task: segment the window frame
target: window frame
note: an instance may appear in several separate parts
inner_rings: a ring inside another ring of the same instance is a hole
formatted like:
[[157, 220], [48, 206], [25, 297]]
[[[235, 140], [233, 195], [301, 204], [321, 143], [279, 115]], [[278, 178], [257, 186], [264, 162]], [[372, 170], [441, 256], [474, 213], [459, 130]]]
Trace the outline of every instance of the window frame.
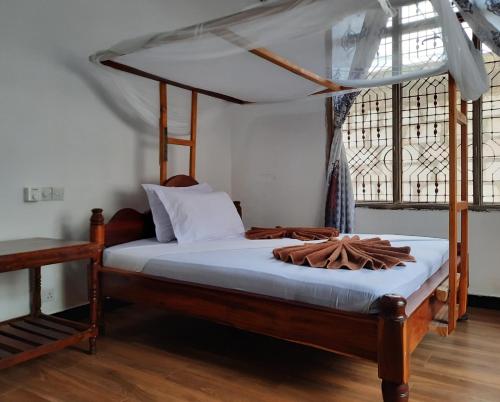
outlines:
[[[392, 85], [392, 115], [393, 123], [392, 128], [393, 160], [392, 164], [393, 176], [392, 188], [393, 198], [392, 202], [384, 201], [355, 201], [356, 207], [383, 210], [448, 210], [450, 206], [446, 203], [423, 202], [419, 203], [402, 201], [402, 180], [403, 176], [402, 167], [403, 158], [402, 137], [402, 99], [403, 83]], [[485, 203], [483, 195], [483, 154], [482, 121], [483, 101], [482, 97], [472, 103], [472, 121], [468, 124], [472, 124], [472, 160], [473, 200], [469, 205], [469, 209], [473, 211], [481, 211], [500, 210], [500, 203]], [[392, 36], [392, 42], [393, 68], [398, 68], [402, 62], [400, 34], [404, 31], [408, 31], [411, 24], [402, 25], [399, 13], [392, 21], [392, 26], [388, 30], [388, 34]], [[328, 144], [330, 144], [333, 137], [333, 113], [331, 99], [327, 104], [327, 127], [330, 134]], [[476, 48], [481, 49], [481, 41], [473, 34], [473, 43]], [[462, 18], [458, 12], [456, 17], [462, 22]]]
[[[402, 201], [401, 184], [402, 186], [402, 165], [401, 104], [401, 93], [403, 84], [394, 84], [392, 88], [393, 122], [398, 123], [393, 125], [393, 202], [379, 201], [356, 201], [356, 207], [386, 210], [401, 210], [405, 209], [414, 210], [448, 210], [448, 204], [426, 202], [416, 203], [406, 202]], [[473, 211], [490, 211], [500, 210], [500, 203], [485, 203], [483, 193], [483, 135], [482, 131], [483, 111], [482, 97], [472, 103], [472, 151], [473, 155], [472, 166], [473, 196], [473, 200], [469, 205], [469, 209]], [[478, 38], [473, 36], [474, 44], [478, 49], [481, 45]]]

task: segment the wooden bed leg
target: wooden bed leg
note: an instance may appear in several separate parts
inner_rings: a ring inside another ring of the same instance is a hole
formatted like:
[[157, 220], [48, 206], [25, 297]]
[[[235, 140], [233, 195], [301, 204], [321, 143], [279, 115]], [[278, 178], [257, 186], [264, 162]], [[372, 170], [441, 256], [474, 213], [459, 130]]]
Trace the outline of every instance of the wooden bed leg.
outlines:
[[[102, 299], [100, 289], [100, 268], [102, 265], [102, 250], [96, 259], [93, 259], [89, 268], [89, 290], [90, 312], [90, 320], [91, 328], [95, 335], [89, 339], [89, 346], [90, 354], [96, 354], [96, 343], [98, 334], [104, 325], [102, 319]], [[90, 241], [98, 244], [104, 248], [105, 244], [105, 223], [102, 209], [93, 209], [90, 221]]]
[[93, 336], [89, 340], [89, 350], [90, 354], [96, 354], [96, 345], [97, 337], [99, 332], [98, 327], [99, 305], [98, 284], [99, 264], [96, 260], [92, 260], [89, 271], [89, 290], [90, 312], [90, 321], [91, 329]]
[[404, 402], [409, 401], [409, 388], [408, 384], [396, 384], [383, 380], [382, 383], [382, 390], [383, 398], [384, 402]]
[[382, 380], [382, 392], [384, 402], [405, 402], [409, 400], [409, 349], [407, 332], [406, 299], [397, 295], [386, 295], [381, 300], [381, 311], [379, 317], [378, 346], [378, 354], [379, 376]]

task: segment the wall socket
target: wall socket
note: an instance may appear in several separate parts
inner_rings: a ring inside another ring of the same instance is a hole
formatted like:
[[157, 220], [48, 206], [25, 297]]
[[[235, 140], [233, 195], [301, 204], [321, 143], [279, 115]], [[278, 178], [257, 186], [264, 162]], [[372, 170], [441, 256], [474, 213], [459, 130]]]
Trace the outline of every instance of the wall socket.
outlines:
[[51, 201], [53, 198], [53, 191], [52, 187], [43, 187], [41, 191], [41, 201]]
[[24, 190], [24, 201], [27, 202], [52, 201], [64, 201], [64, 187], [25, 187]]
[[54, 289], [52, 288], [45, 288], [41, 290], [41, 298], [42, 302], [50, 302], [54, 301]]

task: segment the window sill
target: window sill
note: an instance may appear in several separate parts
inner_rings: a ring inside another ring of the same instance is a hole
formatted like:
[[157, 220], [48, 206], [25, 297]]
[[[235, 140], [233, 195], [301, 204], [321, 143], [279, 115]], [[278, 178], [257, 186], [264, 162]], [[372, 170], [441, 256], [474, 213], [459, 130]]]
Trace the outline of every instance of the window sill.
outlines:
[[[449, 208], [448, 204], [440, 204], [418, 203], [392, 203], [364, 202], [362, 203], [356, 203], [356, 208], [372, 209], [381, 210], [427, 210], [431, 211], [448, 210]], [[484, 212], [500, 211], [500, 204], [493, 204], [489, 205], [487, 204], [485, 205], [469, 205], [469, 211]]]

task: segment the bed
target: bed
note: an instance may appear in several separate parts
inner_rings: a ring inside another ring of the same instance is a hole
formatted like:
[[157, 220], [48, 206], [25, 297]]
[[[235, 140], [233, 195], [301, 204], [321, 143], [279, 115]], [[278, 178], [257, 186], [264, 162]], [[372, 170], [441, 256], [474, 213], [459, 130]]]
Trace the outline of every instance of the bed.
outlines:
[[[409, 236], [382, 235], [395, 244], [411, 245], [413, 254], [417, 257], [417, 263], [386, 271], [333, 271], [299, 267], [273, 260], [271, 252], [274, 247], [298, 243], [292, 239], [270, 240], [247, 240], [242, 238], [185, 245], [158, 243], [154, 238], [154, 227], [150, 211], [141, 213], [132, 209], [119, 210], [106, 224], [102, 209], [94, 209], [91, 218], [91, 240], [104, 246], [99, 269], [99, 300], [110, 298], [153, 306], [258, 333], [346, 355], [364, 358], [378, 363], [384, 401], [408, 401], [409, 363], [410, 355], [428, 332], [448, 333], [448, 326], [445, 321], [448, 298], [440, 296], [439, 290], [449, 274], [449, 240]], [[198, 184], [191, 176], [178, 175], [167, 180], [166, 186], [186, 186]]]
[[[140, 273], [162, 279], [181, 281], [194, 284], [243, 292], [349, 312], [370, 313], [379, 313], [379, 300], [386, 294], [398, 294], [406, 298], [410, 296], [444, 264], [448, 257], [448, 240], [411, 236], [380, 235], [381, 238], [388, 240], [395, 246], [401, 245], [410, 246], [416, 261], [390, 270], [372, 270], [364, 269], [355, 271], [314, 269], [307, 267], [294, 265], [275, 259], [272, 255], [273, 248], [304, 244], [303, 241], [291, 239], [261, 240], [250, 240], [243, 238], [199, 242], [194, 244], [160, 243], [154, 238], [139, 240], [114, 246], [105, 250], [102, 263], [108, 267], [117, 267], [128, 272]], [[361, 238], [370, 238], [374, 235], [360, 235]]]
[[[159, 183], [166, 186], [182, 187], [195, 185], [199, 94], [242, 106], [344, 94], [358, 88], [402, 83], [406, 80], [449, 72], [448, 98], [449, 162], [448, 168], [449, 228], [448, 240], [412, 238], [391, 238], [395, 242], [410, 243], [421, 267], [412, 265], [386, 273], [330, 273], [326, 282], [320, 273], [264, 260], [276, 244], [239, 243], [210, 245], [196, 252], [183, 252], [171, 244], [161, 251], [151, 239], [155, 233], [151, 214], [128, 209], [119, 210], [106, 224], [102, 209], [94, 209], [91, 218], [91, 240], [106, 248], [99, 263], [100, 298], [109, 297], [156, 306], [262, 334], [373, 361], [378, 364], [384, 402], [409, 401], [410, 355], [427, 333], [432, 331], [444, 336], [453, 333], [459, 319], [466, 316], [468, 291], [468, 147], [458, 145], [467, 143], [467, 100], [475, 100], [490, 87], [480, 53], [467, 39], [449, 2], [445, 0], [432, 0], [432, 21], [438, 25], [444, 53], [424, 52], [416, 63], [399, 68], [375, 61], [376, 52], [386, 31], [400, 31], [398, 16], [409, 3], [405, 1], [278, 0], [263, 3], [233, 15], [171, 32], [156, 33], [123, 41], [110, 48], [90, 55], [90, 60], [107, 72], [108, 77], [124, 88], [121, 93], [134, 93], [121, 76], [123, 72], [159, 83], [159, 108], [153, 105], [148, 122], [159, 129]], [[170, 136], [167, 89], [172, 86], [191, 91], [191, 113], [189, 139]], [[168, 146], [189, 147], [189, 176], [174, 176], [167, 180]], [[426, 29], [430, 15], [421, 15], [410, 23]], [[234, 268], [235, 256], [244, 253], [249, 261]], [[136, 104], [137, 111], [144, 111], [144, 101]], [[342, 141], [335, 134], [330, 140]], [[131, 104], [137, 96], [126, 98]]]

